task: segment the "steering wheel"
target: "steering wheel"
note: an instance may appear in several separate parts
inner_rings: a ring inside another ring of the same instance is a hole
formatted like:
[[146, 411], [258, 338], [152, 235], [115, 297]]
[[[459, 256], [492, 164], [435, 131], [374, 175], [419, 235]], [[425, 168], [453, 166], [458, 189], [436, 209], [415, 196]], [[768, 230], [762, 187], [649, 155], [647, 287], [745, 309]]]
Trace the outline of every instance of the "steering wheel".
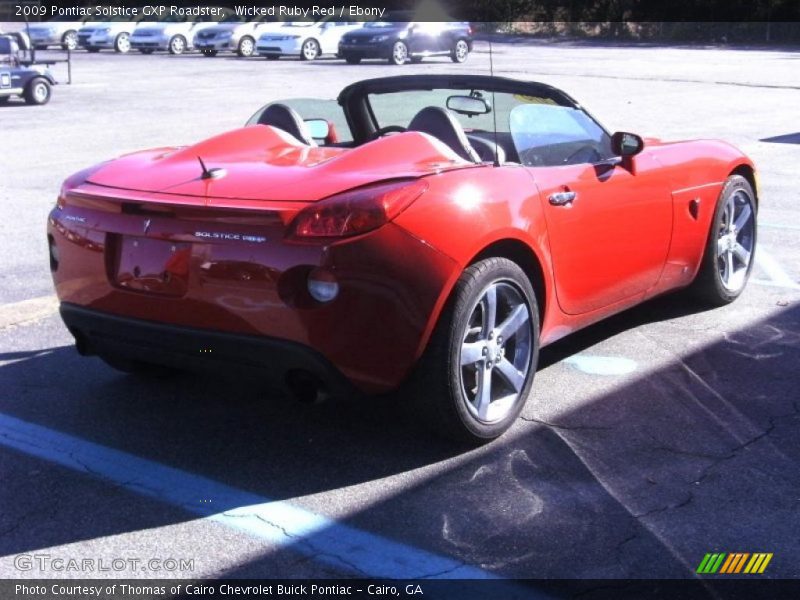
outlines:
[[370, 135], [370, 141], [380, 138], [387, 134], [392, 133], [401, 133], [407, 131], [405, 127], [397, 125], [388, 125], [378, 129]]
[[566, 157], [562, 163], [567, 164], [583, 163], [585, 162], [590, 163], [600, 159], [601, 157], [596, 148], [590, 145], [583, 145]]

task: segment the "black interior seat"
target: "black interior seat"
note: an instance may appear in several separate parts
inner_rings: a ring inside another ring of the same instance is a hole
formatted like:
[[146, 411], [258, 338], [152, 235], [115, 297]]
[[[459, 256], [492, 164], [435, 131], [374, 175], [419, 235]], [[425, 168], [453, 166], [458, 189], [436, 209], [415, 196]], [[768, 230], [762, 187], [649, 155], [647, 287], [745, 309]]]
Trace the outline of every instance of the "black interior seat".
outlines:
[[409, 131], [416, 131], [426, 133], [440, 140], [452, 149], [461, 157], [471, 162], [481, 162], [481, 158], [471, 145], [461, 125], [450, 112], [440, 107], [430, 106], [422, 109], [413, 117], [407, 129]]
[[268, 106], [258, 118], [258, 124], [273, 126], [291, 135], [302, 143], [311, 146], [317, 146], [311, 135], [306, 124], [297, 112], [288, 106], [279, 103], [275, 103]]
[[507, 161], [505, 149], [502, 146], [484, 138], [468, 135], [469, 142], [477, 153], [482, 162], [490, 162], [494, 163], [496, 158], [498, 164], [503, 164]]

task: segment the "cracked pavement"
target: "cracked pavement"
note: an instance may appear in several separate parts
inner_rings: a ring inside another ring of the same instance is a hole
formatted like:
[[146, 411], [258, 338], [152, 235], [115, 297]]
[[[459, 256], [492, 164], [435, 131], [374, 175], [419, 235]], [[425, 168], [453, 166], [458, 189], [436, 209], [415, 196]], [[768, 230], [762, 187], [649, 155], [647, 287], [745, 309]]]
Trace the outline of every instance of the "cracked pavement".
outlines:
[[[59, 319], [33, 302], [34, 318], [0, 329], [0, 413], [320, 515], [351, 528], [453, 560], [453, 569], [476, 567], [500, 576], [530, 578], [691, 577], [705, 552], [773, 552], [766, 577], [800, 577], [796, 554], [800, 523], [800, 290], [779, 286], [756, 265], [753, 282], [739, 301], [719, 310], [699, 311], [677, 296], [659, 299], [569, 337], [542, 351], [532, 397], [516, 425], [498, 442], [467, 452], [431, 438], [396, 397], [305, 406], [238, 382], [190, 374], [157, 381], [116, 374], [97, 359], [80, 359]], [[9, 248], [0, 258], [0, 301], [10, 304], [51, 294], [42, 224], [62, 178], [81, 167], [137, 148], [187, 142], [240, 125], [262, 104], [280, 97], [333, 96], [349, 81], [386, 74], [384, 65], [344, 66], [334, 62], [263, 61], [76, 53], [73, 86], [56, 87], [52, 103], [44, 108], [0, 107], [0, 129], [17, 151], [0, 155], [0, 230]], [[796, 175], [800, 146], [760, 140], [797, 131], [798, 78], [795, 54], [783, 52], [497, 43], [494, 60], [496, 73], [542, 80], [566, 89], [611, 128], [667, 138], [720, 137], [749, 152], [761, 169], [762, 195], [759, 240], [795, 283], [800, 280]], [[191, 497], [182, 506], [158, 500], [135, 475], [121, 481], [56, 465], [0, 445], [0, 577], [42, 576], [14, 568], [15, 554], [40, 552], [61, 557], [170, 557], [195, 559], [194, 577], [335, 577], [359, 575], [360, 565], [272, 521], [285, 541], [268, 541], [191, 511]], [[575, 357], [623, 358], [634, 370], [587, 371]], [[402, 72], [453, 72], [451, 63], [431, 60]], [[489, 68], [484, 44], [465, 67], [483, 73]], [[222, 499], [211, 497], [207, 513], [239, 514]], [[191, 101], [174, 92], [174, 81], [191, 82]], [[121, 572], [114, 577], [150, 577], [152, 572]], [[445, 569], [419, 572], [421, 578], [448, 575]], [[607, 62], [625, 60], [612, 77]], [[48, 576], [75, 577], [86, 574], [49, 571]], [[133, 81], [137, 82], [137, 103], [129, 102]], [[73, 140], [68, 153], [57, 140]]]

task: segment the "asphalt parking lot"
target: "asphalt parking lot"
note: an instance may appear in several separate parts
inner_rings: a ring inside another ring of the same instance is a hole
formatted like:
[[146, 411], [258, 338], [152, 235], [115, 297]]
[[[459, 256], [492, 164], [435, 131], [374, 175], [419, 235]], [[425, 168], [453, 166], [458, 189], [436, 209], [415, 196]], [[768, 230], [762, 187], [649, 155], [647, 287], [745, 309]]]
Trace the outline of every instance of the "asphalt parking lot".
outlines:
[[57, 86], [49, 106], [0, 106], [0, 304], [0, 577], [79, 577], [93, 574], [19, 563], [18, 554], [85, 559], [193, 559], [191, 572], [147, 567], [106, 572], [110, 577], [425, 577], [618, 578], [691, 577], [706, 552], [767, 552], [775, 554], [763, 577], [800, 577], [797, 556], [800, 522], [800, 212], [796, 175], [800, 157], [800, 56], [799, 52], [569, 44], [495, 43], [495, 74], [543, 81], [567, 90], [612, 130], [622, 129], [664, 139], [723, 138], [748, 152], [761, 170], [759, 247], [752, 282], [738, 302], [721, 309], [702, 312], [679, 296], [660, 298], [544, 349], [532, 396], [519, 422], [498, 441], [467, 453], [430, 437], [396, 397], [305, 406], [234, 381], [188, 375], [148, 381], [114, 372], [98, 360], [79, 358], [55, 311], [44, 234], [45, 219], [64, 177], [80, 168], [136, 149], [189, 143], [243, 124], [261, 105], [284, 97], [333, 97], [350, 81], [392, 73], [489, 72], [488, 46], [481, 41], [465, 66], [438, 59], [397, 68], [376, 62], [352, 67], [331, 59], [310, 63], [198, 56], [74, 54], [74, 85]]

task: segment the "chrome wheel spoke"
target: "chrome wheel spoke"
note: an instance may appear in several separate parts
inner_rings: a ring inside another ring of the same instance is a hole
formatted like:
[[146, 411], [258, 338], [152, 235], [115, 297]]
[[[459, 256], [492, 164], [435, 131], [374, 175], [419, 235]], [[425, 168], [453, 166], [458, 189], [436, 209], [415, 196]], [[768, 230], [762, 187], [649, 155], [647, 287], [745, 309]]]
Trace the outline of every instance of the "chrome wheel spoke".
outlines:
[[476, 401], [477, 405], [476, 407], [479, 419], [487, 420], [491, 400], [492, 380], [492, 370], [489, 368], [483, 368], [479, 376]]
[[734, 273], [734, 256], [732, 251], [728, 251], [725, 256], [725, 275], [724, 280], [729, 283]]
[[461, 352], [461, 365], [467, 365], [476, 363], [484, 358], [485, 342], [480, 341], [478, 342], [466, 342], [462, 345]]
[[498, 372], [512, 388], [515, 392], [519, 393], [524, 385], [525, 377], [509, 360], [503, 358], [496, 366]]
[[751, 253], [745, 248], [741, 244], [737, 243], [734, 247], [732, 252], [744, 265], [748, 265], [750, 260]]
[[484, 328], [484, 334], [486, 335], [495, 328], [497, 311], [497, 291], [496, 286], [489, 286], [483, 299], [484, 311], [484, 320], [483, 324]]
[[504, 339], [507, 339], [511, 337], [524, 325], [528, 323], [529, 315], [527, 308], [524, 304], [519, 304], [513, 311], [499, 326], [497, 331], [498, 335]]
[[734, 222], [734, 227], [737, 232], [740, 232], [746, 225], [750, 218], [752, 211], [749, 204], [744, 204], [740, 213], [736, 218]]

